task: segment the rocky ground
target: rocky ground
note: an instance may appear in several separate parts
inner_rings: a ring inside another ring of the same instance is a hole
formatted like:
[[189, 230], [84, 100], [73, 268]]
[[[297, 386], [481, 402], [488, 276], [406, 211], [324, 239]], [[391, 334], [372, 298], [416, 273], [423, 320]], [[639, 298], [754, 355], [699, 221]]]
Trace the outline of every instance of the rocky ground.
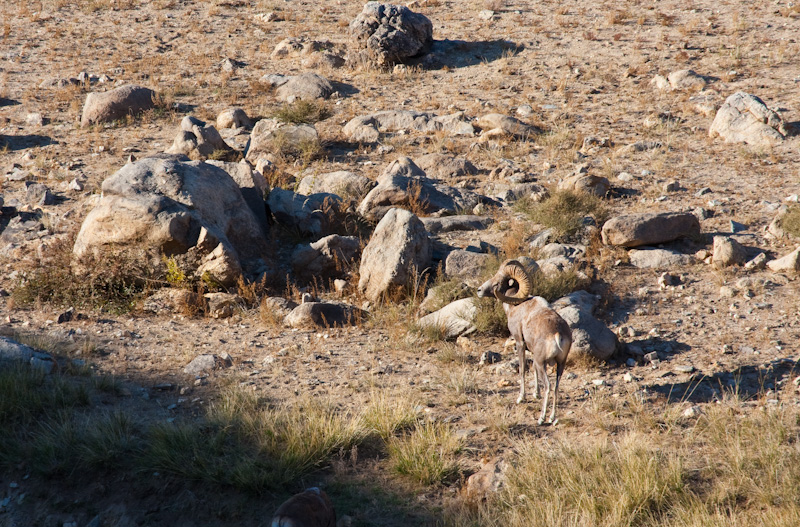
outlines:
[[[536, 427], [537, 403], [516, 406], [516, 373], [503, 334], [474, 334], [456, 342], [428, 341], [411, 332], [414, 310], [404, 305], [371, 305], [372, 317], [357, 327], [301, 329], [286, 327], [254, 306], [223, 319], [165, 312], [150, 315], [139, 309], [121, 315], [78, 307], [80, 317], [58, 322], [67, 305], [0, 303], [1, 333], [51, 344], [79, 342], [80, 358], [125, 381], [126, 395], [119, 404], [157, 420], [189, 419], [202, 414], [221, 386], [234, 382], [279, 401], [310, 394], [356, 409], [378, 390], [419, 402], [429, 416], [451, 423], [466, 438], [465, 471], [477, 470], [482, 458], [508, 451], [515, 437], [566, 438], [614, 434], [600, 425], [605, 401], [635, 392], [649, 394], [650, 404], [687, 408], [712, 404], [727, 390], [739, 389], [749, 408], [800, 403], [794, 384], [800, 329], [797, 271], [708, 264], [715, 235], [732, 238], [747, 248], [748, 257], [764, 251], [771, 260], [793, 252], [798, 240], [766, 232], [781, 207], [800, 194], [798, 138], [790, 133], [800, 118], [800, 78], [796, 69], [800, 10], [790, 2], [694, 3], [689, 10], [684, 2], [574, 4], [561, 2], [415, 0], [411, 8], [432, 20], [435, 43], [428, 60], [383, 70], [352, 59], [348, 25], [363, 8], [362, 2], [176, 1], [4, 2], [0, 52], [0, 193], [1, 289], [10, 294], [19, 284], [24, 261], [76, 229], [97, 202], [101, 183], [134, 156], [139, 159], [167, 151], [187, 114], [213, 123], [221, 111], [238, 106], [254, 119], [273, 115], [283, 104], [263, 76], [315, 72], [329, 79], [338, 93], [326, 103], [332, 115], [315, 124], [326, 153], [307, 164], [279, 158], [269, 182], [290, 188], [301, 169], [318, 173], [348, 170], [375, 180], [394, 159], [437, 153], [471, 161], [478, 171], [468, 176], [444, 173], [442, 181], [490, 197], [513, 185], [513, 173], [550, 188], [579, 171], [607, 179], [610, 216], [646, 212], [693, 212], [700, 216], [700, 235], [662, 245], [688, 257], [665, 268], [635, 268], [626, 249], [592, 241], [581, 266], [595, 280], [590, 290], [602, 297], [597, 316], [620, 338], [619, 351], [608, 361], [573, 358], [561, 386], [561, 419], [557, 426]], [[482, 134], [458, 135], [448, 129], [428, 132], [407, 128], [381, 133], [377, 142], [356, 142], [342, 129], [352, 118], [385, 110], [409, 110], [447, 115], [462, 111], [465, 123], [498, 112], [542, 129], [530, 137]], [[729, 143], [708, 133], [717, 110], [728, 96], [741, 91], [757, 96], [782, 117], [785, 134], [768, 144]], [[130, 83], [148, 87], [161, 95], [163, 106], [132, 119], [81, 127], [81, 112], [88, 93]], [[437, 238], [455, 249], [486, 242], [502, 249], [526, 247], [538, 229], [509, 206], [485, 209], [495, 222], [485, 230], [448, 233]], [[423, 508], [427, 520], [457, 487], [416, 489], [388, 480], [385, 484]], [[55, 514], [67, 523], [67, 512], [41, 504], [16, 515], [17, 526]], [[353, 505], [362, 524], [400, 525], [405, 511], [391, 517]], [[289, 37], [321, 42], [321, 51], [273, 53]], [[204, 353], [222, 357], [216, 369], [186, 374], [186, 365]], [[102, 502], [165, 509], [169, 505], [139, 498], [129, 502], [110, 491]], [[360, 307], [364, 301], [352, 278], [344, 293], [322, 293]], [[250, 133], [219, 130], [230, 146], [242, 153]], [[688, 68], [702, 76], [671, 86], [668, 74]], [[290, 254], [292, 240], [272, 237], [276, 259]], [[43, 183], [54, 197], [43, 205], [28, 183]], [[502, 353], [502, 362], [492, 365], [477, 363], [486, 349]], [[183, 518], [181, 525], [205, 524], [204, 518]], [[79, 504], [72, 517], [89, 521]], [[298, 288], [281, 294], [300, 301]], [[89, 500], [85, 492], [72, 490], [78, 500]]]

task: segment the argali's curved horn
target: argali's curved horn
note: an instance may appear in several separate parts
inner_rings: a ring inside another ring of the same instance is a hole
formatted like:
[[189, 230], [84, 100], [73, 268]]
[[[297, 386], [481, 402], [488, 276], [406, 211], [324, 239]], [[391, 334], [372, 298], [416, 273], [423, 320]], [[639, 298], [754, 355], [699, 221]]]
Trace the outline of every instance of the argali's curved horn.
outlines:
[[524, 266], [519, 262], [515, 260], [510, 260], [503, 265], [498, 273], [505, 279], [514, 279], [519, 285], [516, 296], [507, 296], [496, 288], [494, 292], [496, 298], [502, 302], [513, 305], [517, 305], [527, 300], [532, 288], [532, 281], [530, 276]]

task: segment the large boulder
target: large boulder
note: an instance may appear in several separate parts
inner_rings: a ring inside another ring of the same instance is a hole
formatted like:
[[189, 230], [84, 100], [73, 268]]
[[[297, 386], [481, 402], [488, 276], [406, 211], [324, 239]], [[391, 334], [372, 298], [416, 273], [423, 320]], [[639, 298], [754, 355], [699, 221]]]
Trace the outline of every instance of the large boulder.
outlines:
[[380, 219], [390, 207], [401, 207], [419, 211], [426, 214], [438, 213], [443, 214], [453, 214], [460, 210], [471, 209], [480, 201], [474, 192], [438, 184], [430, 178], [408, 157], [401, 157], [391, 163], [377, 179], [377, 186], [366, 195], [358, 207], [358, 213], [369, 219]]
[[360, 248], [360, 242], [358, 238], [353, 236], [343, 236], [332, 234], [310, 244], [298, 246], [293, 252], [291, 258], [292, 267], [298, 276], [324, 278], [344, 275], [344, 273], [358, 256]]
[[379, 67], [385, 67], [404, 62], [428, 52], [433, 42], [432, 23], [428, 18], [421, 14], [413, 12], [405, 6], [368, 2], [360, 13], [350, 24], [350, 31], [360, 55]]
[[318, 133], [313, 125], [305, 124], [288, 124], [275, 119], [262, 119], [257, 122], [252, 131], [246, 154], [246, 159], [255, 164], [260, 157], [270, 154], [285, 154], [298, 155], [308, 148], [319, 148], [320, 143]]
[[292, 102], [298, 99], [306, 100], [323, 99], [328, 99], [335, 91], [329, 80], [315, 73], [309, 72], [294, 76], [271, 75], [270, 80], [273, 85], [277, 85], [276, 95], [279, 100], [288, 102]]
[[635, 247], [643, 245], [654, 245], [671, 241], [687, 236], [697, 236], [700, 232], [700, 226], [697, 217], [691, 213], [666, 212], [668, 213], [643, 213], [623, 215], [615, 217], [605, 223], [602, 229], [602, 239], [605, 244], [626, 247]]
[[780, 115], [768, 108], [761, 99], [753, 95], [740, 91], [728, 97], [717, 113], [709, 130], [709, 135], [712, 139], [718, 136], [728, 143], [738, 143], [743, 142], [755, 146], [770, 146], [780, 142], [786, 137], [787, 131]]
[[185, 116], [181, 122], [181, 129], [170, 147], [166, 152], [173, 154], [184, 154], [193, 159], [203, 159], [220, 154], [226, 155], [234, 150], [222, 139], [215, 126], [191, 116]]
[[394, 288], [406, 286], [430, 266], [432, 251], [431, 244], [422, 222], [411, 212], [401, 209], [393, 208], [386, 213], [378, 224], [362, 254], [358, 288], [369, 300], [377, 300]]
[[415, 160], [416, 164], [430, 177], [442, 180], [478, 175], [478, 169], [467, 159], [444, 154], [435, 153], [431, 153], [421, 156]]
[[284, 322], [287, 325], [298, 328], [307, 327], [342, 327], [360, 324], [365, 317], [366, 313], [358, 308], [344, 303], [322, 302], [306, 302], [296, 307], [285, 317]]
[[691, 256], [667, 249], [651, 248], [643, 249], [632, 249], [628, 253], [631, 264], [635, 267], [645, 269], [661, 269], [680, 268], [690, 264], [692, 260]]
[[608, 360], [616, 351], [619, 343], [616, 335], [601, 321], [595, 317], [594, 312], [599, 302], [599, 297], [584, 291], [577, 291], [554, 302], [552, 306], [569, 325], [572, 331], [573, 341], [571, 351], [578, 354], [583, 353], [602, 360]]
[[465, 298], [455, 301], [437, 311], [421, 317], [417, 322], [417, 326], [421, 329], [432, 329], [441, 332], [442, 337], [448, 339], [452, 339], [475, 331], [474, 321], [477, 310], [477, 305], [474, 298]]
[[238, 107], [234, 107], [226, 109], [219, 113], [216, 119], [216, 125], [217, 129], [236, 128], [251, 128], [254, 124], [243, 109]]
[[151, 256], [154, 269], [163, 268], [162, 256], [174, 257], [183, 268], [193, 271], [199, 276], [208, 273], [214, 280], [225, 285], [233, 284], [241, 273], [255, 276], [267, 268], [263, 257], [267, 252], [265, 237], [259, 222], [248, 207], [236, 182], [222, 169], [200, 161], [191, 161], [181, 156], [160, 155], [127, 164], [103, 182], [101, 199], [84, 220], [75, 242], [74, 254], [79, 257], [89, 252], [101, 258], [106, 250], [122, 248], [141, 249]]
[[359, 175], [355, 173], [347, 171], [338, 171], [329, 173], [300, 175], [302, 177], [296, 191], [301, 194], [310, 194], [323, 192], [332, 193], [344, 198], [355, 198], [360, 199], [375, 186], [375, 182], [365, 176]]
[[225, 170], [233, 179], [238, 185], [247, 205], [248, 205], [261, 226], [265, 234], [268, 232], [268, 220], [266, 215], [265, 200], [265, 196], [269, 191], [269, 186], [264, 176], [259, 172], [254, 170], [248, 162], [243, 160], [237, 163], [213, 160], [209, 160], [207, 163]]
[[81, 126], [86, 126], [97, 123], [108, 122], [124, 118], [129, 115], [135, 115], [155, 107], [156, 93], [151, 89], [133, 85], [124, 85], [106, 92], [95, 92], [88, 94], [82, 111]]
[[476, 287], [480, 285], [483, 272], [493, 257], [488, 254], [462, 250], [454, 250], [449, 253], [445, 261], [444, 272], [447, 277], [460, 279], [472, 287]]

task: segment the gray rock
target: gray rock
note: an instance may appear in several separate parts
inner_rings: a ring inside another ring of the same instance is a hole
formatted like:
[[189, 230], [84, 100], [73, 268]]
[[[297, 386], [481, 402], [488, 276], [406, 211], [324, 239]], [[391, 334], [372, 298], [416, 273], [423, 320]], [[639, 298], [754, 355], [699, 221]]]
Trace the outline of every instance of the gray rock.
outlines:
[[722, 107], [718, 110], [709, 130], [710, 138], [721, 137], [726, 143], [738, 143], [743, 142], [755, 146], [770, 146], [781, 142], [788, 133], [780, 115], [768, 108], [760, 98], [740, 91], [728, 97]]
[[493, 258], [492, 255], [462, 250], [454, 250], [449, 253], [445, 262], [445, 267], [444, 271], [446, 275], [451, 278], [458, 278], [464, 281], [469, 285], [474, 287], [480, 285], [482, 273], [484, 269]]
[[207, 124], [203, 121], [191, 116], [185, 116], [181, 122], [181, 128], [172, 145], [166, 152], [173, 154], [183, 154], [188, 156], [193, 159], [204, 159], [215, 154], [232, 152], [233, 150], [222, 138], [216, 128], [211, 124]]
[[482, 499], [488, 496], [495, 495], [505, 486], [507, 478], [506, 474], [509, 468], [508, 463], [501, 459], [495, 459], [486, 463], [476, 472], [469, 477], [465, 485], [464, 491], [467, 496], [473, 499]]
[[476, 175], [479, 171], [471, 162], [463, 158], [437, 153], [431, 153], [420, 157], [415, 160], [416, 164], [430, 177], [442, 180], [458, 178]]
[[362, 254], [358, 289], [371, 301], [377, 300], [394, 288], [406, 286], [431, 265], [431, 244], [423, 224], [414, 214], [402, 209], [390, 209], [379, 222]]
[[718, 268], [728, 267], [734, 265], [740, 265], [745, 263], [747, 259], [747, 253], [746, 248], [733, 238], [722, 236], [715, 236], [713, 240], [713, 252], [712, 261], [714, 266]]
[[162, 288], [151, 295], [144, 300], [142, 308], [145, 312], [160, 314], [188, 313], [205, 311], [205, 300], [202, 296], [195, 292], [187, 289], [177, 288]]
[[358, 16], [350, 24], [350, 32], [359, 51], [360, 56], [380, 67], [386, 67], [398, 63], [402, 63], [429, 51], [433, 41], [431, 21], [423, 15], [413, 12], [405, 6], [368, 2]]
[[576, 353], [584, 353], [602, 360], [607, 360], [615, 353], [619, 345], [617, 337], [606, 325], [594, 316], [594, 311], [599, 302], [599, 297], [584, 291], [577, 291], [554, 302], [552, 306], [570, 326], [573, 338], [572, 351]]
[[418, 327], [424, 329], [436, 329], [440, 331], [443, 338], [449, 339], [453, 339], [459, 336], [468, 334], [475, 331], [474, 320], [477, 310], [477, 306], [474, 298], [464, 298], [451, 303], [439, 310], [420, 318], [417, 322]]
[[455, 216], [446, 216], [438, 218], [420, 218], [428, 232], [432, 234], [437, 234], [455, 231], [461, 231], [484, 230], [489, 226], [494, 223], [494, 219], [486, 216], [468, 215], [457, 215]]
[[607, 178], [601, 176], [597, 176], [580, 171], [579, 172], [565, 178], [558, 183], [558, 188], [562, 190], [571, 190], [590, 193], [602, 197], [606, 196], [611, 188], [611, 184]]
[[358, 238], [353, 236], [343, 236], [332, 234], [310, 244], [298, 246], [293, 252], [291, 258], [291, 263], [296, 275], [307, 277], [316, 277], [323, 280], [335, 276], [343, 276], [357, 258], [360, 250], [360, 242]]
[[299, 305], [295, 302], [281, 297], [267, 297], [262, 302], [261, 309], [271, 314], [273, 318], [282, 320], [293, 310]]
[[458, 112], [450, 115], [438, 116], [432, 113], [397, 110], [389, 110], [367, 115], [358, 116], [350, 120], [343, 128], [343, 133], [352, 141], [371, 143], [377, 141], [381, 133], [394, 132], [404, 130], [411, 130], [423, 132], [434, 132], [442, 130], [454, 135], [474, 135], [473, 125], [465, 119], [463, 112]]
[[292, 327], [300, 328], [303, 327], [340, 327], [356, 325], [360, 324], [366, 317], [365, 312], [353, 306], [341, 303], [319, 302], [306, 302], [293, 309], [284, 319], [284, 323]]
[[81, 126], [86, 126], [97, 123], [108, 122], [124, 118], [129, 115], [135, 115], [154, 108], [157, 95], [153, 90], [139, 86], [131, 85], [125, 85], [106, 92], [95, 92], [88, 94], [82, 111]]
[[683, 213], [669, 212], [667, 213], [652, 213], [630, 214], [615, 217], [605, 223], [602, 229], [602, 239], [605, 244], [626, 247], [636, 247], [642, 245], [654, 245], [674, 240], [686, 236], [697, 236], [700, 232], [699, 220], [692, 213]]
[[314, 126], [307, 124], [289, 124], [273, 119], [262, 119], [257, 122], [252, 131], [249, 145], [246, 154], [246, 159], [252, 163], [256, 162], [261, 155], [280, 154], [286, 153], [296, 155], [301, 153], [306, 148], [310, 146], [319, 146], [319, 136]]
[[225, 285], [232, 285], [242, 272], [255, 275], [265, 272], [267, 247], [261, 226], [247, 205], [237, 184], [225, 171], [206, 163], [173, 156], [162, 155], [127, 164], [103, 182], [101, 198], [83, 222], [73, 249], [76, 257], [92, 252], [99, 257], [112, 248], [124, 247], [143, 251], [150, 259], [150, 265], [157, 270], [164, 270], [162, 255], [169, 255], [200, 276], [207, 271], [215, 281]]
[[497, 130], [504, 134], [518, 138], [527, 139], [541, 133], [540, 129], [534, 126], [525, 123], [513, 117], [497, 113], [493, 113], [484, 115], [477, 119], [476, 124], [485, 132]]
[[216, 120], [216, 125], [217, 129], [236, 128], [251, 128], [253, 124], [252, 120], [247, 115], [243, 109], [238, 107], [229, 108], [219, 113]]
[[410, 158], [401, 157], [391, 163], [377, 179], [377, 185], [364, 198], [358, 208], [358, 213], [367, 218], [373, 220], [381, 218], [386, 211], [394, 206], [418, 210], [425, 213], [454, 213], [461, 210], [471, 210], [480, 200], [474, 192], [441, 185], [430, 179], [424, 173]]
[[231, 317], [236, 311], [244, 306], [244, 301], [239, 295], [221, 292], [203, 294], [207, 304], [207, 312], [210, 317], [220, 319]]
[[297, 99], [307, 100], [322, 99], [327, 99], [334, 93], [334, 89], [329, 80], [315, 73], [309, 73], [294, 76], [290, 76], [277, 88], [276, 93], [277, 98], [283, 101], [292, 102]]
[[334, 194], [318, 193], [307, 196], [279, 188], [275, 188], [270, 191], [267, 201], [270, 211], [278, 223], [296, 228], [302, 233], [314, 236], [322, 235], [328, 228], [330, 219], [327, 213], [337, 213], [342, 198]]
[[672, 72], [668, 75], [667, 79], [672, 90], [685, 90], [700, 91], [704, 89], [707, 83], [706, 77], [700, 75], [690, 69], [683, 69]]
[[184, 369], [183, 372], [191, 375], [198, 375], [212, 371], [219, 368], [232, 366], [232, 363], [229, 358], [227, 360], [212, 354], [202, 354], [194, 358]]
[[251, 165], [246, 161], [242, 161], [237, 163], [221, 161], [209, 160], [207, 163], [220, 168], [230, 175], [239, 187], [243, 197], [248, 206], [260, 224], [265, 235], [269, 230], [268, 221], [266, 214], [265, 203], [265, 196], [269, 191], [269, 186], [264, 176], [259, 172], [253, 170]]
[[691, 263], [692, 260], [690, 256], [672, 250], [652, 248], [644, 248], [642, 249], [633, 249], [628, 252], [631, 264], [635, 267], [645, 269], [667, 269], [683, 267]]
[[53, 358], [48, 354], [36, 350], [6, 337], [0, 336], [0, 366], [4, 362], [19, 362], [28, 364], [37, 369], [47, 374], [51, 373], [55, 365]]
[[548, 189], [544, 186], [537, 183], [528, 182], [524, 183], [507, 183], [499, 182], [488, 184], [485, 188], [486, 195], [490, 197], [506, 203], [512, 203], [523, 198], [527, 198], [537, 203], [543, 201], [549, 194]]
[[317, 174], [311, 174], [305, 175], [301, 174], [302, 178], [297, 188], [297, 192], [301, 194], [310, 194], [323, 192], [335, 194], [345, 199], [349, 198], [360, 199], [374, 187], [376, 183], [368, 178], [349, 171], [338, 171], [329, 173]]
[[766, 265], [769, 269], [775, 272], [781, 272], [796, 271], [800, 270], [800, 246], [792, 252], [778, 259], [767, 262]]
[[26, 184], [26, 199], [29, 204], [35, 206], [48, 206], [55, 205], [57, 201], [55, 196], [46, 185], [39, 183], [35, 183], [28, 181]]

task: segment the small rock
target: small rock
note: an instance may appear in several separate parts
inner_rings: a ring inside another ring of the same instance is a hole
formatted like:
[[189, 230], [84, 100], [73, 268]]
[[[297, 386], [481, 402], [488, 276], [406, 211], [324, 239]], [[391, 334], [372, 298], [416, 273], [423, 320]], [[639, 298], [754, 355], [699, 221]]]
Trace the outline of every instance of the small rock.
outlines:
[[501, 361], [501, 356], [498, 352], [486, 351], [481, 354], [479, 365], [489, 364], [493, 364], [497, 363]]
[[627, 372], [623, 375], [623, 380], [626, 382], [632, 382], [634, 379], [633, 375], [631, 373]]
[[677, 365], [675, 366], [674, 366], [673, 370], [678, 373], [691, 373], [695, 371], [695, 370], [694, 366], [690, 365]]
[[682, 414], [684, 418], [692, 418], [697, 417], [702, 414], [702, 409], [697, 405], [693, 405], [685, 410]]
[[654, 351], [655, 352], [651, 352], [644, 355], [644, 360], [647, 362], [651, 362], [651, 363], [655, 362], [659, 360], [658, 355], [658, 353]]

